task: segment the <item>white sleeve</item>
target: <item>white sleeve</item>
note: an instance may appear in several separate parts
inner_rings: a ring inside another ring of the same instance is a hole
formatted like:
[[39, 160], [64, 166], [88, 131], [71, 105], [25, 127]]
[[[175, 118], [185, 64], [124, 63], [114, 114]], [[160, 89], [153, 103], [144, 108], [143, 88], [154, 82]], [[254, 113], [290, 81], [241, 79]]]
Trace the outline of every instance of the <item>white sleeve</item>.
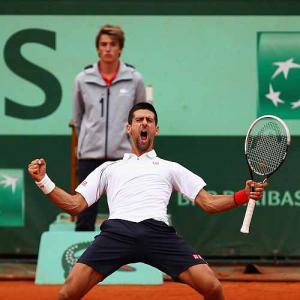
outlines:
[[77, 132], [79, 132], [81, 124], [82, 118], [84, 111], [84, 102], [82, 97], [82, 93], [80, 87], [79, 79], [78, 76], [77, 76], [74, 81], [73, 94], [72, 116], [73, 114], [72, 120]]
[[105, 171], [106, 167], [112, 162], [105, 162], [88, 175], [84, 181], [79, 184], [75, 191], [81, 194], [84, 198], [89, 206], [90, 206], [99, 200], [100, 196], [106, 191], [107, 181], [107, 176], [105, 175]]
[[195, 199], [200, 190], [206, 185], [205, 181], [200, 177], [179, 164], [178, 163], [174, 163], [173, 167], [174, 166], [172, 174], [172, 179], [173, 189], [178, 192], [180, 193], [186, 198], [193, 202], [194, 202]]

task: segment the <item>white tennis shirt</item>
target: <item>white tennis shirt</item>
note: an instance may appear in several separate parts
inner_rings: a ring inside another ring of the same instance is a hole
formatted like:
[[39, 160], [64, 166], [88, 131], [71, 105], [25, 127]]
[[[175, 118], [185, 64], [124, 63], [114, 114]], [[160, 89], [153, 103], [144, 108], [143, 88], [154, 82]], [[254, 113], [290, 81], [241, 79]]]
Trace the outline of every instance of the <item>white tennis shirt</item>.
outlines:
[[203, 179], [177, 163], [158, 158], [154, 150], [137, 157], [134, 153], [126, 153], [122, 159], [114, 162], [106, 162], [97, 168], [76, 188], [76, 192], [80, 193], [84, 198], [89, 206], [96, 202], [106, 192], [109, 210], [109, 219], [121, 219], [136, 222], [151, 218], [168, 223], [167, 208], [172, 191], [179, 192], [193, 202], [198, 193], [206, 184]]

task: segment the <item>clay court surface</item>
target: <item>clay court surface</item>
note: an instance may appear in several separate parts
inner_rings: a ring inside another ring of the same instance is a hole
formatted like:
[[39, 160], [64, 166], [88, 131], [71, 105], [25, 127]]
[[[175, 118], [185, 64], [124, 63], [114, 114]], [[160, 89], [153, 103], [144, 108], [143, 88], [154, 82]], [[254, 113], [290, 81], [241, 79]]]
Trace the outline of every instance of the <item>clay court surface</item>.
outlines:
[[[139, 299], [156, 300], [172, 300], [179, 299], [186, 300], [203, 299], [194, 290], [185, 285], [171, 282], [167, 282], [163, 284], [155, 286], [143, 286], [129, 285], [125, 286], [119, 285], [100, 285], [91, 290], [82, 300], [96, 300], [100, 299], [107, 300], [135, 300]], [[222, 283], [226, 300], [281, 300], [285, 299], [292, 300], [300, 299], [300, 282], [238, 282], [224, 281]], [[0, 300], [51, 300], [55, 299], [60, 288], [60, 285], [35, 285], [33, 281], [0, 281]]]

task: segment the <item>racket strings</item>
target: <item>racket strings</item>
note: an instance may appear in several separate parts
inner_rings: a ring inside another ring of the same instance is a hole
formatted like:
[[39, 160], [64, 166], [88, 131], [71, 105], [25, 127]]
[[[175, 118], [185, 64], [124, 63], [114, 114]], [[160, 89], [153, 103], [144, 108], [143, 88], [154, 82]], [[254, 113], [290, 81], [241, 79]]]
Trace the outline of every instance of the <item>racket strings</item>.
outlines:
[[267, 175], [275, 171], [279, 167], [285, 156], [287, 151], [287, 146], [288, 142], [286, 133], [283, 127], [273, 121], [269, 121], [264, 124], [256, 124], [248, 136], [247, 141], [247, 149], [246, 154], [250, 165], [254, 172], [261, 175]]

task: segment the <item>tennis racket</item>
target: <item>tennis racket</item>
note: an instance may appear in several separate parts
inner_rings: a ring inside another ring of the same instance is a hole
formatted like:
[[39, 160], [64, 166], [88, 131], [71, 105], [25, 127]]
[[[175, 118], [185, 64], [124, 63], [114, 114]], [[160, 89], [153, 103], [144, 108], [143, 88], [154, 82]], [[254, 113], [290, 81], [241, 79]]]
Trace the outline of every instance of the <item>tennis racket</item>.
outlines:
[[[255, 120], [251, 125], [247, 133], [245, 141], [245, 155], [249, 170], [251, 179], [253, 180], [254, 174], [260, 176], [264, 179], [259, 181], [265, 182], [282, 164], [286, 157], [291, 140], [290, 133], [288, 127], [280, 118], [272, 115], [264, 115]], [[240, 231], [243, 233], [249, 233], [249, 229], [255, 206], [255, 200], [250, 199], [248, 203], [242, 226]]]

